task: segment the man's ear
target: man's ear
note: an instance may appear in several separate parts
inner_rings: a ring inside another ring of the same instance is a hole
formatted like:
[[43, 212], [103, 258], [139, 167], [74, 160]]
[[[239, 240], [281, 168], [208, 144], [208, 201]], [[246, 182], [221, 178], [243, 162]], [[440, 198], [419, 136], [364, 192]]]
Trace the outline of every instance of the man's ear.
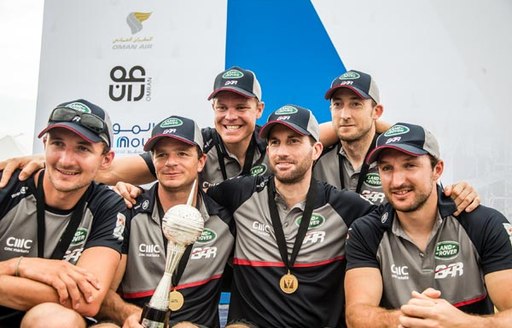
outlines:
[[313, 161], [315, 161], [321, 156], [323, 149], [323, 144], [320, 142], [315, 142], [313, 145]]
[[433, 176], [436, 182], [437, 181], [440, 179], [440, 178], [444, 170], [444, 162], [441, 160], [440, 159], [434, 167], [433, 170]]
[[115, 156], [115, 155], [114, 151], [110, 150], [105, 154], [101, 156], [103, 156], [103, 157], [100, 169], [105, 169], [109, 168], [112, 163]]
[[384, 109], [382, 104], [378, 104], [373, 108], [372, 112], [372, 116], [374, 120], [377, 120], [382, 116]]
[[261, 118], [262, 115], [264, 110], [265, 105], [263, 101], [258, 101], [257, 108], [257, 119]]

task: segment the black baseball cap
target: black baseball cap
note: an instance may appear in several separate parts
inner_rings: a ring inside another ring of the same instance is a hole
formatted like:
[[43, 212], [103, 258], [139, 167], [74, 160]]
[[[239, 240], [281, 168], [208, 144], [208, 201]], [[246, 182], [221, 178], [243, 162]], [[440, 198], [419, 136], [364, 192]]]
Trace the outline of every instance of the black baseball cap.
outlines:
[[331, 99], [333, 94], [340, 88], [347, 88], [355, 92], [360, 98], [365, 99], [371, 99], [378, 103], [380, 102], [379, 90], [376, 83], [373, 78], [369, 74], [359, 71], [351, 70], [344, 73], [336, 78], [331, 82], [331, 86], [329, 90], [325, 93], [325, 99]]
[[153, 129], [149, 140], [145, 143], [144, 148], [145, 151], [150, 151], [161, 138], [169, 137], [191, 145], [198, 146], [201, 150], [203, 147], [203, 140], [201, 131], [194, 120], [179, 116], [171, 116], [159, 122]]
[[438, 142], [431, 132], [420, 126], [408, 123], [404, 123], [400, 122], [395, 124], [389, 129], [378, 137], [376, 142], [376, 146], [368, 156], [366, 162], [369, 164], [377, 160], [384, 149], [394, 149], [413, 156], [419, 156], [429, 154], [435, 158], [440, 160], [440, 154]]
[[268, 117], [267, 122], [261, 129], [259, 134], [261, 138], [267, 139], [271, 128], [277, 124], [283, 125], [302, 135], [308, 135], [313, 137], [317, 141], [319, 141], [319, 125], [312, 112], [308, 109], [295, 105], [285, 105], [276, 110]]
[[220, 91], [230, 91], [245, 97], [250, 98], [254, 97], [261, 100], [262, 94], [261, 88], [254, 72], [238, 67], [234, 66], [218, 74], [215, 80], [214, 85], [213, 92], [209, 95], [208, 100], [210, 100], [216, 96]]
[[103, 141], [111, 148], [113, 141], [113, 134], [111, 121], [107, 112], [97, 105], [83, 99], [79, 99], [60, 104], [52, 111], [49, 118], [47, 127], [39, 133], [38, 138], [40, 138], [51, 129], [60, 127], [72, 131], [87, 141], [95, 143]]

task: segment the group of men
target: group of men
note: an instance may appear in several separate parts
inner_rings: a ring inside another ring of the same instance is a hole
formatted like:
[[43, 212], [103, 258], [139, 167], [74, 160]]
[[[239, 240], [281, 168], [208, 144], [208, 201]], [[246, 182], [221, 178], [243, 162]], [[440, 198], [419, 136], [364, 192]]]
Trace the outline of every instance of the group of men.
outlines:
[[[431, 133], [416, 124], [398, 123], [379, 136], [376, 126], [383, 109], [375, 80], [368, 74], [352, 69], [333, 80], [325, 96], [330, 102], [332, 124], [319, 125], [311, 111], [298, 105], [285, 105], [271, 113], [263, 128], [255, 125], [264, 108], [260, 84], [252, 71], [233, 66], [217, 75], [210, 98], [215, 115], [215, 128], [199, 129], [196, 123], [186, 117], [170, 116], [156, 125], [142, 155], [114, 160], [110, 149], [112, 133], [107, 113], [84, 99], [62, 104], [52, 111], [47, 128], [40, 133], [45, 143], [45, 158], [28, 163], [24, 158], [0, 164], [4, 171], [0, 181], [0, 284], [2, 312], [0, 323], [13, 326], [23, 317], [22, 327], [63, 326], [84, 327], [94, 315], [102, 326], [140, 327], [141, 307], [149, 300], [164, 270], [166, 242], [161, 230], [163, 214], [174, 205], [185, 203], [191, 192], [195, 195], [193, 205], [201, 212], [206, 224], [202, 235], [183, 257], [173, 279], [173, 289], [181, 293], [185, 302], [171, 313], [172, 327], [219, 327], [218, 304], [227, 263], [232, 271], [228, 327], [345, 327], [421, 327], [436, 324], [443, 327], [478, 324], [496, 327], [511, 325], [512, 226], [498, 211], [478, 205], [478, 196], [464, 182], [443, 191], [437, 183], [444, 169], [437, 142]], [[113, 184], [121, 180], [141, 185], [157, 178], [157, 183], [145, 191], [120, 182], [116, 187], [132, 208], [124, 209], [120, 197], [92, 180]], [[501, 312], [490, 316], [477, 316], [494, 313], [493, 304]]]

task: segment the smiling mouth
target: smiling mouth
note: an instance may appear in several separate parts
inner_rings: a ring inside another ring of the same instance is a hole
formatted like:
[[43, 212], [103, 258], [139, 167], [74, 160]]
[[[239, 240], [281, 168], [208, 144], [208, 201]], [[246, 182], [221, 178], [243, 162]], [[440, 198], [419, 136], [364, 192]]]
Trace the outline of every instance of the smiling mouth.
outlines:
[[232, 131], [240, 129], [243, 126], [239, 125], [224, 125], [224, 127], [227, 131], [228, 130]]
[[56, 170], [60, 173], [64, 175], [72, 176], [77, 175], [81, 172], [75, 171], [70, 171], [57, 168]]

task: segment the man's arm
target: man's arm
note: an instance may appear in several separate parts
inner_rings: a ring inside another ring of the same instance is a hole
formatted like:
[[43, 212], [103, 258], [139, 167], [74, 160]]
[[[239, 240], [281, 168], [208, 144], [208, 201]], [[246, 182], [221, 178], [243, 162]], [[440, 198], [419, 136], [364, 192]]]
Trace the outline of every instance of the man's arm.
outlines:
[[[134, 184], [144, 184], [152, 182], [156, 179], [151, 173], [144, 159], [138, 155], [115, 158], [110, 166], [106, 169], [99, 170], [95, 177], [95, 181], [110, 185], [114, 185], [120, 181], [125, 181]], [[4, 188], [15, 170], [22, 168], [19, 177], [21, 181], [25, 180], [34, 173], [45, 166], [44, 155], [34, 155], [12, 158], [0, 162], [0, 171], [4, 171], [0, 179], [0, 188]]]
[[113, 282], [104, 300], [98, 315], [98, 318], [103, 319], [108, 319], [113, 321], [117, 324], [122, 326], [127, 320], [126, 324], [130, 327], [134, 324], [139, 325], [142, 309], [136, 305], [125, 302], [116, 291], [118, 288], [121, 282], [126, 269], [127, 255], [123, 254]]
[[488, 274], [484, 278], [489, 295], [499, 312], [493, 315], [483, 316], [471, 315], [463, 312], [458, 309], [445, 300], [440, 298], [433, 298], [414, 292], [410, 301], [401, 307], [403, 315], [399, 318], [401, 326], [410, 328], [419, 327], [427, 327], [427, 325], [439, 327], [470, 327], [479, 328], [490, 327], [497, 328], [512, 327], [512, 269], [493, 272]]
[[4, 264], [0, 278], [0, 304], [11, 308], [25, 311], [38, 304], [45, 302], [59, 303], [78, 312], [84, 316], [93, 316], [97, 313], [110, 284], [119, 261], [119, 253], [112, 249], [105, 247], [91, 247], [83, 252], [75, 267], [65, 261], [34, 258], [24, 258], [18, 267], [18, 278], [12, 271], [12, 262]]
[[380, 271], [376, 268], [364, 267], [366, 268], [356, 268], [346, 271], [345, 280], [346, 310], [346, 319], [348, 327], [397, 327], [400, 314], [400, 310], [387, 310], [379, 306], [383, 291], [382, 278]]

